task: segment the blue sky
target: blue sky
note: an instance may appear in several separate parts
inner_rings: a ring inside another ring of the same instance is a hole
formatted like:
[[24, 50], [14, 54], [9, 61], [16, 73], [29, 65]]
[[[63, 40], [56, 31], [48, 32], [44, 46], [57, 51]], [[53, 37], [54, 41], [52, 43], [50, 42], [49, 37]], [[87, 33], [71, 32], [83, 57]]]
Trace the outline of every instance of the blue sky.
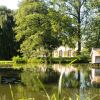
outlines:
[[17, 9], [18, 4], [19, 3], [17, 2], [21, 0], [0, 0], [0, 5], [3, 5], [8, 6], [6, 7], [14, 10]]

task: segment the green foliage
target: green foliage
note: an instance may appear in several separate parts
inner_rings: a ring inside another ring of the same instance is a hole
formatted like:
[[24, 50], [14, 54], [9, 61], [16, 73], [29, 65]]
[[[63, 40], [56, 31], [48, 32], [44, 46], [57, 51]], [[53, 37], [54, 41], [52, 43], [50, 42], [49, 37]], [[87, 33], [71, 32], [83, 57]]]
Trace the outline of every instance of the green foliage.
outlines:
[[86, 37], [85, 40], [85, 49], [86, 47], [89, 51], [90, 53], [91, 51], [91, 49], [94, 48], [100, 48], [100, 44], [99, 46], [100, 42], [100, 15], [99, 17], [100, 9], [100, 0], [96, 1], [95, 0], [91, 0], [90, 6], [91, 6], [90, 10], [91, 8], [91, 16], [90, 14], [89, 18], [90, 16], [89, 23], [86, 24], [88, 24], [87, 31], [84, 33], [86, 33], [85, 36]]
[[87, 37], [86, 36], [85, 46], [90, 52], [92, 48], [100, 48], [100, 44], [99, 46], [100, 42], [100, 17], [98, 16], [94, 18], [93, 17], [91, 23], [90, 21], [91, 26], [90, 24], [90, 29], [88, 30], [86, 35]]
[[60, 58], [52, 58], [51, 62], [54, 63], [69, 63], [75, 59], [77, 58], [75, 57], [64, 57]]
[[37, 57], [38, 58], [32, 58], [28, 59], [28, 63], [45, 63], [45, 59]]
[[79, 59], [75, 62], [80, 63], [89, 63], [90, 59], [89, 55], [79, 55], [78, 58]]
[[45, 4], [45, 3], [37, 1], [31, 2], [28, 0], [24, 0], [21, 4], [16, 15], [16, 21], [17, 27], [15, 29], [17, 33], [16, 38], [17, 40], [21, 42], [20, 51], [25, 57], [36, 56], [34, 53], [34, 51], [36, 52], [41, 50], [41, 47], [42, 49], [44, 45], [45, 47], [45, 41], [47, 40], [47, 36], [51, 37], [50, 36], [52, 35], [48, 34], [51, 32], [49, 32], [50, 28], [49, 27], [50, 25], [48, 21], [48, 18], [46, 17], [47, 13], [47, 8]]
[[40, 56], [40, 57], [44, 55], [47, 56], [51, 56], [52, 51], [60, 45], [63, 40], [62, 35], [65, 31], [69, 31], [69, 26], [71, 26], [70, 23], [71, 19], [67, 16], [51, 8], [48, 8], [44, 1], [36, 1], [32, 2], [29, 0], [24, 0], [20, 5], [18, 10], [16, 14], [16, 25], [15, 30], [17, 34], [16, 35], [16, 39], [21, 43], [20, 47], [20, 51], [23, 55], [25, 57], [29, 58], [33, 57]]
[[80, 55], [76, 57], [69, 57], [57, 58], [52, 58], [51, 62], [54, 63], [69, 63], [76, 59], [77, 60], [73, 63], [88, 63], [89, 61], [89, 56], [85, 55]]
[[5, 64], [12, 65], [13, 63], [13, 61], [7, 61], [9, 60], [5, 61], [0, 61], [0, 64]]
[[12, 56], [17, 54], [17, 50], [15, 49], [17, 49], [17, 45], [15, 39], [15, 34], [13, 30], [13, 28], [15, 25], [14, 19], [13, 16], [13, 11], [10, 11], [12, 10], [5, 8], [7, 7], [1, 6], [0, 7], [0, 59], [4, 59], [2, 60], [6, 59], [7, 60], [11, 58], [12, 58]]
[[[57, 63], [63, 63], [61, 64], [66, 63], [67, 63], [67, 64], [73, 61], [75, 62], [72, 63], [88, 63], [90, 61], [90, 57], [87, 55], [80, 55], [76, 57], [70, 57], [56, 58], [42, 57], [35, 57], [27, 59], [26, 57], [26, 59], [22, 57], [17, 56], [12, 58], [13, 62], [18, 63], [40, 63], [38, 64], [43, 63], [49, 63], [47, 64], [52, 63], [52, 64]], [[75, 60], [76, 61], [74, 61], [74, 60]]]
[[[80, 55], [76, 57], [65, 57], [59, 58], [55, 58], [51, 57], [53, 58], [47, 57], [36, 57], [28, 59], [28, 63], [53, 63], [51, 64], [58, 63], [67, 63], [67, 64], [73, 61], [75, 62], [72, 63], [87, 63], [91, 60], [90, 59], [89, 55], [82, 55], [84, 54]], [[74, 61], [74, 60], [75, 60], [76, 61]]]
[[15, 56], [17, 57], [13, 57], [12, 59], [14, 63], [18, 64], [23, 63], [27, 63], [27, 60], [26, 59], [19, 56]]
[[88, 22], [87, 21], [89, 14], [90, 10], [89, 5], [89, 0], [63, 0], [59, 2], [59, 0], [53, 0], [51, 1], [54, 6], [55, 4], [55, 8], [53, 5], [54, 8], [60, 11], [60, 12], [70, 16], [72, 18], [71, 27], [70, 25], [71, 30], [69, 34], [69, 32], [65, 32], [66, 35], [71, 37], [71, 35], [73, 39], [70, 38], [69, 41], [73, 40], [74, 42], [74, 46], [77, 42], [77, 46], [78, 48], [77, 53], [80, 54], [81, 50], [81, 42], [83, 42], [82, 40], [84, 33], [84, 31], [87, 29], [84, 27], [87, 27], [87, 24], [84, 24]]

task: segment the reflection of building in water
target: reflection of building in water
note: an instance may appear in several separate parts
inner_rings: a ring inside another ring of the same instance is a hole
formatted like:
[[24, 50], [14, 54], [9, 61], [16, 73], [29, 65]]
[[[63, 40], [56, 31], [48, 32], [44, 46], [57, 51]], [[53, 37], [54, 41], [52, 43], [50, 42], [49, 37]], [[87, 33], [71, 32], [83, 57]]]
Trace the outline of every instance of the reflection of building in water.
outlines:
[[91, 83], [95, 84], [93, 83], [99, 83], [100, 85], [100, 69], [98, 68], [92, 68], [91, 73]]
[[0, 83], [6, 84], [10, 83], [11, 84], [12, 83], [13, 84], [21, 82], [21, 74], [22, 70], [20, 69], [6, 68], [0, 68]]
[[58, 64], [54, 64], [53, 67], [53, 69], [59, 72], [60, 73], [64, 72], [63, 73], [63, 77], [65, 86], [68, 87], [78, 87], [79, 86], [80, 76], [79, 70], [71, 65], [66, 66], [66, 67], [63, 65]]
[[[57, 71], [61, 73], [63, 70], [66, 76], [67, 75], [71, 72], [75, 72], [76, 73], [78, 72], [77, 68], [76, 68], [71, 65], [69, 65], [65, 67], [64, 65], [59, 64], [56, 64], [52, 65], [52, 66], [55, 71]], [[75, 73], [76, 77], [77, 77], [77, 73], [76, 75]]]

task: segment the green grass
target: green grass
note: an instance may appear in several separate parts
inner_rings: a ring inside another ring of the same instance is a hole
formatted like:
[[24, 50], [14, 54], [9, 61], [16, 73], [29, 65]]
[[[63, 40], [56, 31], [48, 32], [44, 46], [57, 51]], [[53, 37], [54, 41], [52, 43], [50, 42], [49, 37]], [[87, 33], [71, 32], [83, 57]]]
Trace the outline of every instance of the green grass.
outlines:
[[0, 61], [0, 64], [13, 64], [15, 62], [11, 61]]

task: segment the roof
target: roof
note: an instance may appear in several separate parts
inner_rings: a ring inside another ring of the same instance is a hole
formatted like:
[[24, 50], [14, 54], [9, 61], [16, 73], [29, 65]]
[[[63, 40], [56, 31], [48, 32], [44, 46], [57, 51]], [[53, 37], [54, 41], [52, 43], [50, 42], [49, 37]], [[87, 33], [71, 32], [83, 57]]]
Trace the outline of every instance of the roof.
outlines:
[[91, 54], [89, 55], [93, 55], [93, 54], [97, 56], [100, 56], [100, 48], [92, 48]]
[[72, 50], [76, 50], [67, 46], [60, 46], [56, 49], [54, 50], [61, 51], [59, 50], [65, 51]]

